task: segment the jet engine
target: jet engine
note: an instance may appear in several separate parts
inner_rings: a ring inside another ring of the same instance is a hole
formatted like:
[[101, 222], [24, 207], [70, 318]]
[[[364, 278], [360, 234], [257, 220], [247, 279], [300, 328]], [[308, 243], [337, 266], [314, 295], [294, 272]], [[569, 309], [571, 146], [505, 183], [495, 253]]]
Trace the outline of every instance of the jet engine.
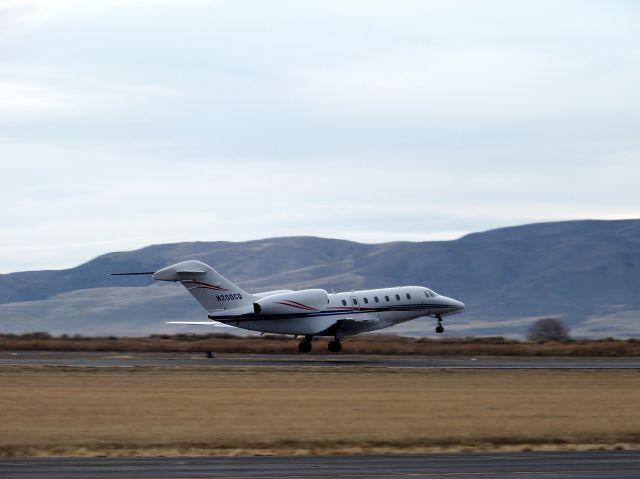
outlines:
[[295, 314], [316, 312], [324, 310], [328, 307], [329, 299], [327, 292], [322, 289], [309, 289], [307, 290], [295, 291], [277, 294], [263, 298], [253, 303], [254, 313], [262, 315]]

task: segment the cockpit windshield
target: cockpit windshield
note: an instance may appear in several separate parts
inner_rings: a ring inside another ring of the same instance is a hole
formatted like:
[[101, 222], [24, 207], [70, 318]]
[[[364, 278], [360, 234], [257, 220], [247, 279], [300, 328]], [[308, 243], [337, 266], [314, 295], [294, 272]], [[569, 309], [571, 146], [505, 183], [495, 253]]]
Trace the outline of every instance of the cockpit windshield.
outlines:
[[429, 298], [438, 296], [438, 294], [433, 291], [429, 289], [426, 289], [425, 294], [427, 298]]

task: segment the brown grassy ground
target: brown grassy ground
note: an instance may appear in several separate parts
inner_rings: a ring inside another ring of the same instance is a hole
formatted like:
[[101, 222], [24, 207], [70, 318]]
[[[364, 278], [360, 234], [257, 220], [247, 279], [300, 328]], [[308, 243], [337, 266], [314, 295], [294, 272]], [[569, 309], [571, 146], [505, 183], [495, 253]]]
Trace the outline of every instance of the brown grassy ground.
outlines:
[[556, 370], [493, 371], [489, 370], [428, 370], [361, 368], [203, 368], [104, 368], [0, 367], [0, 455], [82, 455], [307, 454], [457, 450], [478, 450], [601, 447], [640, 448], [640, 372], [632, 370], [586, 371]]
[[[611, 339], [538, 343], [534, 342], [523, 342], [501, 338], [444, 338], [438, 339], [372, 335], [347, 338], [344, 343], [343, 354], [443, 355], [542, 356], [574, 356], [592, 357], [599, 356], [640, 357], [640, 340], [617, 340]], [[102, 351], [159, 352], [197, 352], [214, 351], [222, 353], [255, 353], [284, 354], [297, 353], [297, 341], [287, 336], [240, 337], [223, 334], [207, 334], [201, 335], [189, 334], [163, 335], [133, 338], [103, 337], [92, 338], [84, 337], [52, 337], [43, 333], [20, 335], [0, 335], [0, 350]], [[326, 338], [318, 338], [312, 354], [327, 354]]]

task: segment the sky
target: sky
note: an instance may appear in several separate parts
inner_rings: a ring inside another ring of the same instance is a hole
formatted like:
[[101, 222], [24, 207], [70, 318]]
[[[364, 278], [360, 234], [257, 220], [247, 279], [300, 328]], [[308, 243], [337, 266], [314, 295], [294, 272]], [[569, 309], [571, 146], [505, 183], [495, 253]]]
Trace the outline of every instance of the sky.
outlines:
[[591, 218], [640, 218], [640, 4], [636, 1], [400, 1], [340, 1], [0, 0], [0, 272], [72, 267], [103, 253], [135, 249], [151, 244], [186, 241], [242, 241], [276, 236], [313, 235], [367, 242], [444, 240], [456, 238], [470, 232], [533, 222]]

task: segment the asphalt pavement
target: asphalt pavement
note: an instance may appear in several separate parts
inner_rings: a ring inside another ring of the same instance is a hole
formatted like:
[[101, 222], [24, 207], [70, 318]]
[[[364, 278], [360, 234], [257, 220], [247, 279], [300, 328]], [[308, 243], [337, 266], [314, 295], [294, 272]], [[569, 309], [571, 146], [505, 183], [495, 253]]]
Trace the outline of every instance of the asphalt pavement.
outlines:
[[1, 351], [0, 356], [0, 365], [32, 365], [90, 367], [142, 367], [146, 366], [217, 367], [246, 366], [258, 367], [262, 366], [277, 367], [371, 367], [394, 368], [449, 369], [627, 369], [640, 369], [640, 358], [586, 358], [564, 357], [495, 357], [479, 356], [475, 357], [451, 356], [388, 356], [366, 355], [304, 355], [300, 354], [282, 355], [262, 355], [220, 354], [208, 359], [205, 354], [181, 353], [129, 353], [83, 352], [15, 351]]
[[494, 453], [363, 456], [263, 457], [200, 457], [194, 458], [174, 457], [152, 458], [60, 458], [0, 459], [0, 477], [15, 479], [90, 479], [173, 478], [284, 479], [307, 478], [383, 478], [388, 479], [416, 477], [442, 478], [505, 479], [561, 478], [600, 479], [638, 479], [640, 475], [640, 451], [613, 451], [603, 452]]

